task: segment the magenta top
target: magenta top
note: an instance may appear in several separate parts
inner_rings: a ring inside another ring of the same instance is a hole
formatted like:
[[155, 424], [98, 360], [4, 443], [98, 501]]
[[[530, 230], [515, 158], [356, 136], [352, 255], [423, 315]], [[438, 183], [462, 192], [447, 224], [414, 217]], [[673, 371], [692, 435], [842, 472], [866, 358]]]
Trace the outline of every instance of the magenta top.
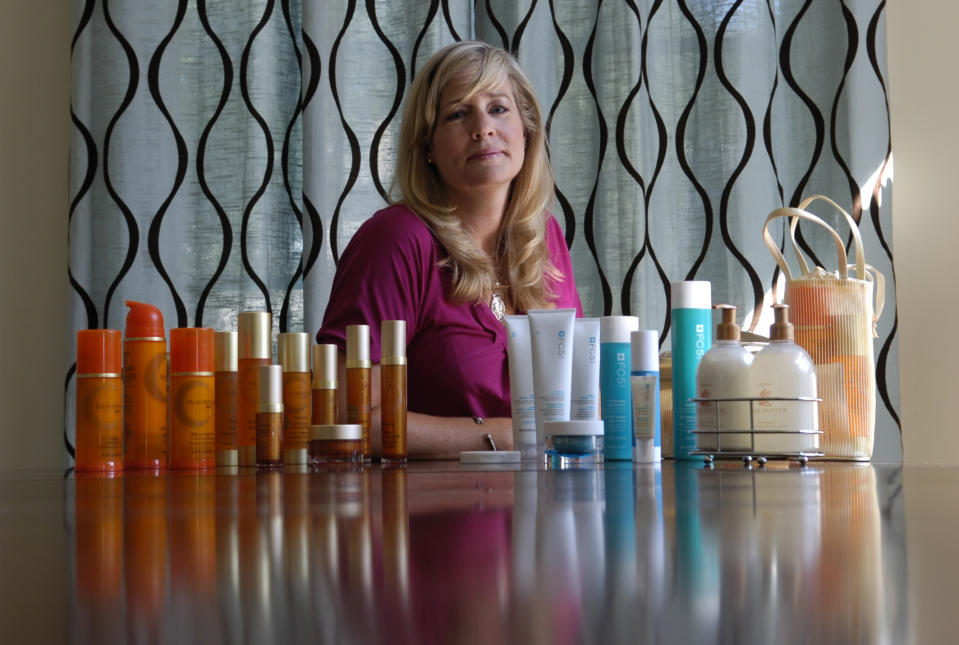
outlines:
[[[487, 303], [452, 304], [446, 299], [450, 288], [450, 271], [438, 265], [447, 254], [424, 221], [406, 206], [394, 205], [376, 213], [357, 230], [339, 261], [329, 301], [316, 341], [335, 344], [345, 353], [346, 325], [369, 324], [371, 333], [370, 346], [372, 362], [380, 362], [380, 320], [403, 320], [407, 321], [408, 410], [438, 416], [510, 417], [511, 411], [505, 326], [495, 318]], [[560, 227], [551, 215], [547, 215], [547, 242], [552, 263], [564, 278], [552, 285], [556, 308], [575, 308], [581, 318], [583, 309], [576, 289], [568, 250]]]

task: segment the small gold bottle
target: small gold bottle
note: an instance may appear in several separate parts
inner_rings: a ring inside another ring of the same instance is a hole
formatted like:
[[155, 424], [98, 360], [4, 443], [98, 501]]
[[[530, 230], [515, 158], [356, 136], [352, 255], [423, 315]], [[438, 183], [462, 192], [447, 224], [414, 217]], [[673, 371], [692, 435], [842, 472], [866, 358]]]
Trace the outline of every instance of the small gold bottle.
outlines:
[[283, 466], [283, 421], [284, 413], [282, 383], [282, 367], [278, 365], [264, 365], [259, 368], [259, 400], [256, 410], [256, 466], [266, 468]]
[[402, 320], [390, 320], [381, 322], [381, 389], [382, 453], [381, 458], [383, 462], [405, 463], [407, 459], [407, 369], [406, 346], [406, 322]]
[[278, 349], [279, 361], [283, 370], [282, 380], [284, 415], [284, 464], [306, 464], [311, 418], [311, 378], [309, 360], [309, 335], [305, 333], [281, 333], [278, 337]]
[[313, 346], [312, 351], [313, 362], [312, 385], [312, 425], [332, 425], [337, 423], [338, 354], [336, 345], [330, 344], [319, 344]]
[[372, 458], [370, 429], [371, 409], [371, 387], [370, 378], [371, 370], [369, 325], [351, 325], [346, 327], [347, 417], [348, 424], [360, 424], [363, 429], [362, 448], [365, 461]]

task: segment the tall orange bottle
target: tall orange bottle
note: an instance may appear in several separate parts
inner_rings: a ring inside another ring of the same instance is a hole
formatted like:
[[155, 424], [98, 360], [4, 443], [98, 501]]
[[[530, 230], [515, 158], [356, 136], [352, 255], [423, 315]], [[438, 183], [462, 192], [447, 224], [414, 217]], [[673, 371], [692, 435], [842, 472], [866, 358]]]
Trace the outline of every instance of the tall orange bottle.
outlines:
[[130, 310], [127, 314], [123, 354], [124, 402], [124, 459], [127, 469], [154, 469], [167, 467], [167, 364], [163, 317], [159, 309], [151, 304], [125, 301]]
[[347, 333], [346, 344], [347, 411], [347, 423], [362, 425], [362, 449], [364, 460], [368, 461], [372, 459], [371, 440], [371, 384], [370, 333], [368, 325], [350, 325], [345, 328]]
[[284, 414], [284, 464], [306, 464], [311, 420], [311, 404], [310, 337], [308, 333], [280, 333], [278, 337], [278, 358], [283, 371], [282, 379]]
[[114, 471], [123, 469], [122, 380], [121, 331], [108, 330], [79, 330], [77, 339], [76, 432], [75, 471]]
[[259, 367], [272, 364], [271, 327], [271, 315], [267, 312], [240, 312], [238, 320], [238, 452], [240, 466], [256, 466], [256, 411], [259, 395]]
[[214, 361], [214, 331], [210, 328], [177, 328], [171, 330], [171, 392], [170, 467], [180, 469], [206, 469], [215, 467], [215, 384]]
[[219, 331], [214, 334], [215, 342], [214, 358], [215, 362], [215, 437], [217, 466], [234, 467], [238, 465], [237, 407], [238, 403], [238, 333], [231, 331]]

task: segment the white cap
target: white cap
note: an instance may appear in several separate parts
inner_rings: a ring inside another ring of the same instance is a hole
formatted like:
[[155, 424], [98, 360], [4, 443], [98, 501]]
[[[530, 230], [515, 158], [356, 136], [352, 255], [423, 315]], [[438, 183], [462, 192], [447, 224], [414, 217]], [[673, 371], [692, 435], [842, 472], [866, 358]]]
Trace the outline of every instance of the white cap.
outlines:
[[661, 448], [654, 445], [654, 438], [637, 438], [633, 450], [633, 462], [638, 463], [657, 463], [661, 461]]
[[601, 343], [630, 343], [630, 333], [639, 329], [639, 319], [635, 316], [620, 316], [605, 316], [601, 318], [601, 330], [600, 339]]
[[640, 330], [631, 332], [631, 371], [659, 372], [659, 349], [658, 344], [659, 338], [659, 334], [657, 330]]
[[543, 430], [545, 436], [558, 435], [571, 436], [604, 436], [604, 421], [599, 419], [593, 419], [591, 420], [551, 421], [543, 421]]
[[283, 369], [281, 365], [275, 364], [270, 365], [262, 365], [259, 369], [259, 400], [258, 402], [260, 406], [269, 405], [282, 404], [283, 400], [282, 386], [283, 380]]
[[671, 309], [711, 309], [711, 283], [708, 281], [685, 281], [671, 283]]

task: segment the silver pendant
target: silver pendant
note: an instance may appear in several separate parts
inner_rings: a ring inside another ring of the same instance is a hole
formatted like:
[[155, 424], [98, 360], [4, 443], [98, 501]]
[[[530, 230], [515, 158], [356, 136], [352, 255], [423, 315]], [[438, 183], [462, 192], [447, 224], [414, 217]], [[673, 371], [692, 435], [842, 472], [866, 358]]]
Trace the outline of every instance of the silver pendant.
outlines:
[[506, 306], [504, 301], [500, 294], [494, 292], [490, 300], [489, 305], [492, 312], [495, 317], [499, 322], [503, 323], [506, 313]]

